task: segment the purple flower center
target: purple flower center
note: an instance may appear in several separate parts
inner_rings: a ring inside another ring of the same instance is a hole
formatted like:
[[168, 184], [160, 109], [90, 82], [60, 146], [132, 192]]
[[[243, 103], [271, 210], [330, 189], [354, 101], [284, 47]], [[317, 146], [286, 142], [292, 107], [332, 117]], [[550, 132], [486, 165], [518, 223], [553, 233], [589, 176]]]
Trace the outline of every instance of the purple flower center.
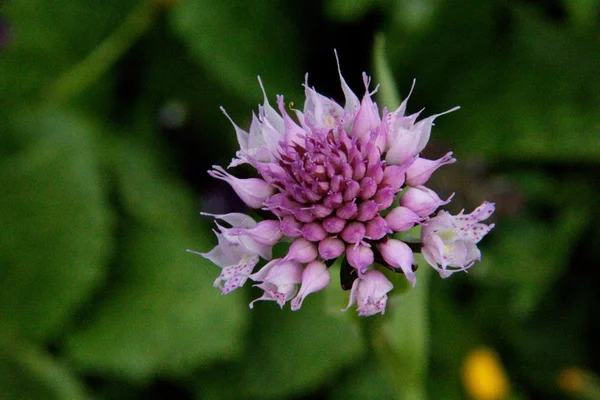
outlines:
[[261, 169], [262, 176], [281, 191], [266, 202], [267, 207], [275, 214], [286, 218], [282, 220], [286, 227], [295, 230], [307, 240], [315, 242], [324, 239], [327, 234], [339, 234], [346, 243], [360, 243], [364, 238], [371, 239], [366, 223], [378, 217], [380, 212], [390, 206], [390, 198], [394, 199], [396, 192], [391, 185], [384, 183], [385, 162], [381, 160], [381, 154], [373, 140], [350, 138], [341, 127], [335, 134], [333, 129], [326, 131], [314, 129], [309, 136], [300, 138], [304, 143], [283, 144], [278, 158], [268, 169]]

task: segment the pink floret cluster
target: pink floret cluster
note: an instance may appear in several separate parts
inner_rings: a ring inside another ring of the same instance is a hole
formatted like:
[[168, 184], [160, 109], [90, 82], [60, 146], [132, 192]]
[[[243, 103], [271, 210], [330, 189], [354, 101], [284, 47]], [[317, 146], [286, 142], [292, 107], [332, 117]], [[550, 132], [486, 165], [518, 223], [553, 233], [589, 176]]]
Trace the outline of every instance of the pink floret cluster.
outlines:
[[[320, 94], [305, 81], [306, 99], [303, 110], [292, 110], [295, 120], [288, 114], [283, 96], [277, 96], [277, 110], [270, 105], [264, 90], [264, 103], [253, 117], [248, 132], [233, 123], [240, 148], [228, 168], [247, 163], [255, 168], [259, 177], [241, 180], [217, 165], [209, 173], [212, 177], [226, 181], [245, 204], [267, 217], [260, 221], [241, 213], [214, 215], [218, 245], [209, 252], [200, 254], [223, 269], [214, 284], [225, 294], [242, 286], [250, 278], [264, 293], [249, 305], [259, 300], [274, 300], [282, 307], [290, 300], [292, 310], [298, 310], [307, 295], [325, 289], [331, 282], [330, 265], [342, 256], [342, 288], [350, 290], [348, 308], [355, 304], [359, 315], [368, 316], [385, 312], [387, 295], [394, 287], [380, 268], [403, 273], [407, 280], [416, 285], [414, 253], [420, 251], [426, 260], [444, 278], [457, 271], [464, 271], [482, 257], [477, 244], [494, 226], [480, 223], [494, 213], [494, 203], [485, 202], [470, 214], [452, 215], [445, 211], [434, 212], [453, 198], [441, 199], [435, 191], [425, 186], [430, 177], [439, 167], [456, 162], [451, 152], [436, 160], [423, 159], [420, 154], [428, 142], [434, 119], [457, 108], [418, 120], [420, 113], [405, 115], [408, 98], [394, 111], [380, 110], [371, 97], [377, 90], [369, 92], [370, 78], [363, 73], [365, 95], [359, 100], [339, 73], [345, 100], [344, 106]], [[420, 241], [403, 241], [398, 238], [418, 224], [422, 226]], [[272, 259], [272, 247], [281, 242], [290, 244], [283, 258]], [[254, 271], [262, 259], [267, 261], [265, 265]]]

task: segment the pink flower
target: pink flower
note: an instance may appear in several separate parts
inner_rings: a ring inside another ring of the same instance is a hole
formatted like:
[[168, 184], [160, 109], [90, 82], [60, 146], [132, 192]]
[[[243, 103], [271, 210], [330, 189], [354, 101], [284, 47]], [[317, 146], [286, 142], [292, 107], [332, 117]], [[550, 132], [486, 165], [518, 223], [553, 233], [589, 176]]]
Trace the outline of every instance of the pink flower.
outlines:
[[481, 254], [476, 245], [494, 226], [494, 224], [487, 225], [479, 223], [491, 216], [495, 209], [495, 204], [485, 202], [469, 214], [464, 215], [463, 211], [454, 216], [445, 211], [441, 211], [424, 226], [421, 233], [421, 237], [423, 244], [422, 253], [426, 261], [439, 272], [442, 278], [446, 278], [456, 271], [463, 271], [470, 267], [475, 261], [481, 259]]
[[247, 250], [240, 246], [232, 243], [226, 240], [223, 235], [217, 233], [219, 244], [207, 253], [197, 253], [222, 268], [222, 271], [215, 281], [213, 286], [221, 288], [222, 294], [226, 294], [242, 286], [245, 282], [259, 260], [259, 256], [248, 252]]
[[[344, 288], [352, 287], [350, 304], [358, 303], [359, 316], [383, 313], [391, 283], [376, 269], [382, 266], [403, 274], [414, 286], [417, 280], [413, 272], [414, 247], [391, 235], [411, 229], [415, 224], [423, 224], [423, 253], [430, 264], [447, 276], [454, 268], [465, 269], [480, 256], [475, 244], [481, 237], [482, 225], [475, 222], [489, 207], [468, 216], [451, 216], [443, 211], [431, 218], [437, 208], [448, 203], [453, 196], [443, 201], [434, 190], [423, 186], [440, 166], [454, 162], [451, 151], [436, 161], [419, 157], [429, 139], [434, 119], [457, 108], [419, 120], [420, 112], [406, 116], [408, 96], [395, 111], [380, 110], [372, 97], [378, 89], [370, 90], [371, 79], [363, 73], [365, 92], [361, 100], [351, 91], [341, 74], [338, 61], [338, 71], [345, 102], [343, 106], [319, 93], [304, 80], [306, 100], [303, 109], [292, 109], [281, 95], [276, 95], [276, 107], [271, 106], [260, 79], [264, 99], [247, 132], [232, 122], [240, 148], [229, 167], [247, 164], [256, 169], [257, 177], [240, 179], [216, 165], [208, 172], [211, 176], [226, 181], [248, 207], [258, 209], [265, 220], [258, 222], [243, 214], [215, 215], [219, 244], [205, 256], [223, 269], [215, 284], [225, 293], [241, 287], [249, 276], [264, 293], [258, 300], [274, 300], [281, 306], [294, 297], [291, 309], [299, 309], [306, 295], [322, 289], [331, 282], [329, 267], [338, 257], [345, 257], [340, 278]], [[271, 260], [273, 245], [283, 249], [286, 243], [291, 243], [282, 258], [267, 263], [257, 272], [252, 272], [261, 259]], [[295, 296], [301, 282], [300, 292]]]
[[[240, 241], [238, 236], [228, 234], [229, 230], [221, 227], [222, 232], [215, 232], [218, 239], [218, 245], [209, 252], [200, 254], [222, 268], [222, 271], [213, 286], [221, 288], [222, 293], [226, 294], [242, 286], [245, 282], [259, 260], [259, 255], [265, 258], [270, 258], [271, 247], [263, 245], [251, 239]], [[251, 228], [256, 226], [257, 224], [252, 218], [244, 214], [238, 213], [231, 213], [229, 214], [217, 215], [207, 214], [224, 221], [238, 229]]]
[[343, 311], [345, 311], [351, 306], [356, 303], [359, 316], [369, 316], [380, 313], [384, 315], [387, 302], [387, 293], [393, 289], [392, 283], [386, 278], [384, 274], [376, 270], [371, 270], [366, 272], [363, 278], [355, 280], [352, 286], [350, 297], [348, 305]]
[[297, 286], [302, 280], [303, 269], [300, 264], [292, 261], [287, 261], [279, 259], [275, 259], [266, 265], [256, 273], [249, 276], [252, 280], [257, 281], [262, 283], [254, 285], [264, 291], [263, 295], [259, 298], [251, 302], [249, 306], [253, 308], [254, 302], [262, 300], [269, 300], [276, 301], [282, 308], [287, 301], [295, 296], [297, 292]]

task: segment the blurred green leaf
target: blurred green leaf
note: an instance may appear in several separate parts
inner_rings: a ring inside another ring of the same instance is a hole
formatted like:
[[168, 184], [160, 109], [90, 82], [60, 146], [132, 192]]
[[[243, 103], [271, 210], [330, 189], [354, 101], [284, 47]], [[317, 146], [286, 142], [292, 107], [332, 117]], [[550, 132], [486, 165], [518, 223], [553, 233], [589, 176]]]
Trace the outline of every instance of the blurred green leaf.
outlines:
[[567, 10], [570, 19], [575, 28], [584, 31], [591, 28], [593, 29], [595, 24], [597, 24], [599, 17], [597, 11], [600, 6], [600, 2], [597, 0], [586, 0], [572, 1], [566, 0], [562, 2]]
[[418, 82], [412, 103], [418, 110], [423, 102], [437, 112], [459, 104], [463, 111], [439, 121], [444, 128], [437, 133], [451, 142], [456, 154], [484, 155], [490, 159], [507, 159], [569, 162], [574, 161], [597, 162], [600, 151], [600, 84], [596, 74], [600, 67], [600, 31], [597, 23], [582, 31], [576, 32], [567, 24], [560, 24], [543, 14], [544, 7], [531, 4], [466, 1], [458, 3], [442, 2], [432, 27], [421, 35], [408, 35], [392, 23], [385, 32], [388, 43], [395, 43], [387, 49], [400, 83], [417, 76]]
[[325, 10], [328, 16], [333, 20], [347, 22], [354, 22], [364, 17], [374, 6], [379, 5], [384, 2], [376, 0], [327, 0], [325, 3], [326, 7]]
[[437, 0], [397, 0], [392, 3], [393, 12], [392, 24], [407, 34], [415, 35], [426, 31], [435, 21], [438, 10], [444, 2]]
[[[551, 204], [556, 208], [557, 217], [542, 219], [529, 215], [500, 221], [491, 236], [491, 245], [485, 245], [483, 259], [472, 273], [473, 277], [478, 279], [487, 286], [494, 285], [512, 287], [512, 292], [507, 301], [515, 315], [525, 317], [535, 310], [543, 296], [562, 275], [569, 265], [573, 247], [588, 225], [593, 208], [593, 204], [586, 200], [594, 196], [590, 185], [573, 179], [562, 182], [544, 176], [530, 173], [521, 176], [522, 186], [528, 193], [531, 200], [547, 207]], [[578, 196], [571, 195], [578, 192]]]
[[159, 168], [157, 162], [144, 147], [125, 140], [115, 145], [116, 155], [114, 163], [122, 195], [121, 203], [127, 215], [120, 228], [120, 250], [118, 261], [120, 268], [112, 286], [108, 287], [104, 298], [86, 318], [86, 323], [66, 340], [67, 355], [86, 370], [98, 370], [121, 374], [131, 378], [144, 379], [160, 374], [182, 374], [197, 366], [239, 355], [247, 316], [246, 305], [241, 292], [223, 297], [211, 284], [220, 272], [218, 268], [199, 256], [185, 252], [189, 248], [209, 251], [212, 234], [208, 229], [195, 228], [190, 224], [196, 212], [191, 194]]
[[300, 38], [291, 19], [283, 3], [275, 1], [259, 1], [233, 2], [214, 0], [181, 0], [171, 13], [171, 22], [174, 30], [188, 46], [192, 54], [215, 80], [220, 81], [222, 85], [247, 100], [256, 103], [256, 95], [260, 90], [255, 76], [260, 75], [268, 93], [285, 93], [288, 100], [294, 100], [293, 94], [300, 94], [300, 82], [304, 72], [300, 68], [303, 48], [300, 44]]
[[[465, 153], [473, 149], [500, 158], [507, 158], [567, 161], [574, 160], [597, 161], [600, 154], [600, 126], [597, 122], [600, 117], [600, 85], [596, 77], [600, 64], [600, 59], [596, 56], [600, 51], [600, 36], [598, 30], [583, 38], [577, 37], [569, 30], [553, 25], [528, 9], [517, 9], [514, 14], [516, 38], [510, 59], [504, 61], [504, 68], [499, 71], [484, 64], [469, 77], [463, 88], [470, 91], [485, 91], [485, 84], [490, 81], [499, 83], [498, 87], [492, 95], [484, 96], [466, 108], [470, 113], [458, 117], [457, 122], [469, 127], [470, 133], [457, 142], [457, 149]], [[476, 90], [473, 85], [480, 85]]]
[[374, 74], [376, 81], [381, 85], [377, 93], [378, 99], [380, 99], [379, 103], [386, 107], [393, 112], [401, 103], [401, 98], [398, 92], [398, 88], [390, 67], [386, 52], [385, 37], [383, 34], [376, 34], [373, 54]]
[[352, 366], [347, 373], [341, 380], [340, 384], [330, 391], [327, 398], [333, 400], [344, 400], [387, 399], [392, 399], [397, 398], [397, 394], [394, 390], [387, 373], [382, 367], [381, 363], [370, 358], [364, 361], [360, 361], [360, 373], [356, 373], [357, 366]]
[[30, 399], [49, 400], [70, 400], [87, 399], [83, 387], [65, 366], [54, 360], [50, 355], [46, 354], [33, 343], [8, 337], [5, 330], [0, 338], [0, 397], [4, 400]]
[[0, 197], [0, 241], [2, 248], [0, 255], [0, 320], [19, 329], [28, 337], [45, 339], [54, 334], [69, 320], [74, 312], [103, 278], [111, 239], [111, 217], [105, 197], [105, 189], [97, 160], [95, 131], [89, 124], [66, 113], [53, 109], [45, 109], [14, 116], [19, 122], [8, 128], [17, 144], [9, 155], [0, 161], [0, 183], [3, 193]]
[[[113, 171], [118, 189], [119, 202], [126, 214], [145, 225], [160, 228], [170, 228], [185, 232], [192, 229], [190, 217], [198, 215], [196, 203], [192, 195], [174, 175], [167, 172], [166, 159], [156, 148], [129, 139], [118, 139], [111, 143], [108, 161]], [[207, 228], [206, 234], [210, 236], [210, 232]]]
[[430, 351], [429, 367], [427, 377], [429, 393], [433, 394], [442, 393], [445, 400], [460, 400], [465, 398], [460, 379], [460, 371], [463, 360], [468, 350], [486, 342], [480, 337], [488, 332], [481, 333], [479, 325], [482, 321], [475, 321], [465, 309], [456, 303], [448, 293], [449, 286], [457, 286], [464, 282], [466, 276], [456, 275], [449, 279], [443, 280], [436, 276], [431, 280], [430, 295], [429, 343]]
[[12, 109], [14, 104], [29, 103], [34, 99], [39, 101], [41, 93], [50, 82], [70, 66], [84, 57], [108, 35], [111, 30], [115, 28], [134, 2], [112, 0], [101, 3], [93, 0], [58, 2], [50, 2], [42, 0], [15, 0], [3, 5], [7, 22], [13, 27], [12, 38], [2, 53], [0, 65], [0, 113]]
[[325, 309], [325, 293], [316, 293], [306, 299], [300, 311], [280, 310], [275, 303], [258, 303], [252, 311], [254, 318], [251, 334], [252, 339], [246, 353], [246, 366], [241, 381], [241, 385], [251, 398], [272, 398], [297, 394], [313, 390], [333, 379], [344, 367], [354, 364], [364, 353], [364, 345], [357, 325], [332, 317]]
[[381, 360], [387, 367], [388, 379], [393, 382], [396, 389], [402, 395], [398, 398], [415, 399], [423, 399], [427, 397], [424, 388], [428, 361], [428, 315], [429, 279], [432, 274], [432, 270], [420, 256], [416, 261], [420, 267], [416, 273], [418, 281], [417, 286], [406, 291], [403, 295], [390, 297], [388, 310], [382, 323], [380, 336], [375, 338], [375, 346]]

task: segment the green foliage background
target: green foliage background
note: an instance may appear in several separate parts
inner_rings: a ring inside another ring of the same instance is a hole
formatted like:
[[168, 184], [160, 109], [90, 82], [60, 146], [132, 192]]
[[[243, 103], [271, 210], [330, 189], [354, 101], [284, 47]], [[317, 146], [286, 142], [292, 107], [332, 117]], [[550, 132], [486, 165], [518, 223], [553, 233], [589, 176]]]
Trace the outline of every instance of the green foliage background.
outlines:
[[[338, 287], [310, 297], [296, 314], [265, 302], [249, 311], [247, 303], [258, 294], [248, 287], [223, 297], [212, 285], [219, 268], [184, 250], [208, 251], [215, 243], [208, 220], [198, 216], [199, 209], [215, 212], [240, 208], [229, 188], [207, 178], [205, 171], [213, 164], [227, 164], [236, 148], [234, 130], [218, 109], [221, 104], [241, 127], [248, 128], [252, 112], [263, 99], [255, 76], [260, 75], [272, 101], [276, 92], [301, 106], [304, 73], [319, 92], [341, 99], [333, 50], [337, 48], [345, 78], [356, 93], [362, 95], [362, 70], [384, 83], [392, 76], [405, 96], [414, 77], [418, 80], [409, 107], [432, 114], [460, 104], [461, 110], [441, 118], [433, 132], [430, 154], [437, 156], [452, 148], [460, 162], [441, 170], [430, 186], [444, 193], [457, 192], [453, 211], [471, 209], [485, 199], [497, 202], [496, 227], [482, 245], [484, 259], [470, 272], [444, 280], [431, 276], [428, 298], [403, 299], [408, 311], [412, 301], [428, 308], [426, 321], [407, 312], [391, 316], [387, 334], [396, 340], [400, 367], [427, 348], [426, 390], [430, 398], [459, 399], [466, 396], [459, 379], [463, 356], [481, 344], [498, 350], [512, 385], [511, 398], [564, 398], [556, 383], [557, 373], [570, 365], [600, 371], [598, 268], [600, 256], [598, 189], [600, 177], [600, 3], [596, 1], [311, 0], [307, 2], [190, 0], [168, 1], [14, 0], [0, 5], [0, 399], [115, 399], [180, 398], [184, 399], [393, 398], [396, 379], [410, 383], [400, 369], [392, 379], [374, 359], [355, 317], [337, 312], [344, 300]], [[389, 61], [389, 71], [373, 55], [378, 34], [381, 53]], [[380, 102], [397, 100], [382, 87]]]

